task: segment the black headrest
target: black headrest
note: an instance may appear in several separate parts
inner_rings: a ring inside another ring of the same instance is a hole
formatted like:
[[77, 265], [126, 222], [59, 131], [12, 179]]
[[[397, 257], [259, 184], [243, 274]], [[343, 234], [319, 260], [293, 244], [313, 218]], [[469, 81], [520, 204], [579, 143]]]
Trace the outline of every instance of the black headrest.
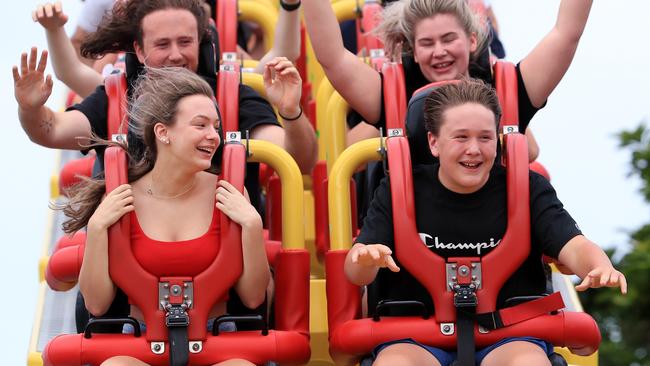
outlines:
[[[424, 122], [424, 105], [426, 97], [436, 88], [448, 82], [435, 82], [421, 88], [416, 91], [408, 104], [406, 116], [406, 132], [409, 142], [412, 164], [432, 164], [437, 162], [437, 158], [432, 156], [428, 144], [427, 133]], [[448, 81], [450, 83], [455, 81]]]

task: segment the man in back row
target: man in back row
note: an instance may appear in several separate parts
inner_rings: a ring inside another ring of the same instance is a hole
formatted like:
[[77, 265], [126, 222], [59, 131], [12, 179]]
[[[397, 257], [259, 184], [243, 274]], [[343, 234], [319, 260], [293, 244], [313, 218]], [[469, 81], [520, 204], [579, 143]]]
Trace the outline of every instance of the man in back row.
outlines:
[[[117, 3], [110, 17], [104, 19], [97, 31], [81, 46], [84, 56], [96, 57], [107, 53], [123, 51], [135, 53], [139, 62], [149, 67], [181, 66], [196, 72], [216, 88], [216, 82], [213, 49], [200, 0], [130, 0]], [[20, 73], [16, 66], [13, 70], [15, 94], [19, 107], [19, 118], [23, 128], [32, 141], [46, 147], [87, 151], [94, 134], [101, 138], [107, 139], [107, 99], [104, 86], [98, 87], [96, 91], [82, 102], [63, 112], [55, 112], [44, 105], [52, 91], [52, 76], [43, 77], [48, 55], [44, 51], [37, 66], [37, 50], [33, 48], [29, 57], [22, 55]], [[295, 159], [303, 173], [309, 173], [315, 163], [317, 155], [315, 132], [300, 108], [301, 79], [290, 62], [282, 57], [268, 63], [264, 77], [268, 100], [275, 105], [284, 121], [284, 128], [280, 126], [270, 105], [251, 88], [241, 85], [239, 91], [240, 131], [250, 131], [250, 138], [269, 141], [285, 149]], [[127, 75], [130, 88], [137, 75]]]

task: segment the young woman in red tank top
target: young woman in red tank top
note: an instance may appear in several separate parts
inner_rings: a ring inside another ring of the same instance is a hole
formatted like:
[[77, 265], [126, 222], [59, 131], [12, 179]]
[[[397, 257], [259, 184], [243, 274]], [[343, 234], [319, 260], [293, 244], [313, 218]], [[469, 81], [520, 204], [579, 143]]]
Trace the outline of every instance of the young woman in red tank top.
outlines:
[[[116, 294], [116, 287], [109, 275], [107, 229], [125, 214], [131, 214], [131, 238], [135, 256], [144, 268], [155, 275], [191, 275], [199, 273], [211, 263], [219, 249], [219, 230], [216, 209], [221, 211], [242, 227], [243, 273], [234, 287], [245, 306], [255, 308], [264, 301], [271, 276], [264, 248], [261, 218], [248, 199], [229, 183], [210, 173], [213, 156], [217, 153], [221, 143], [218, 132], [220, 119], [211, 87], [197, 75], [185, 69], [172, 67], [159, 69], [148, 68], [140, 80], [129, 105], [130, 129], [142, 138], [146, 147], [143, 160], [129, 165], [129, 184], [122, 185], [102, 198], [105, 192], [104, 184], [95, 180], [89, 180], [83, 183], [64, 210], [71, 219], [64, 224], [65, 232], [73, 232], [87, 226], [87, 239], [79, 283], [88, 311], [98, 317], [107, 311]], [[130, 357], [118, 356], [106, 360], [102, 365], [142, 365], [145, 363]], [[225, 314], [225, 301], [212, 308], [210, 318]], [[276, 73], [298, 73], [288, 60]], [[221, 361], [218, 365], [253, 365], [246, 360]], [[132, 306], [131, 315], [142, 320], [142, 313]]]

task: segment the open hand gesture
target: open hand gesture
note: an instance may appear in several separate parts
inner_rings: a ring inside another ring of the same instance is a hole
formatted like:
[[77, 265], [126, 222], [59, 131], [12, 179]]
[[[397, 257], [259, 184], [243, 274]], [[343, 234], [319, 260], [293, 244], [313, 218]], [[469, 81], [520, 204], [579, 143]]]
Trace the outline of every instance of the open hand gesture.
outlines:
[[375, 266], [381, 268], [387, 268], [394, 272], [399, 272], [400, 268], [396, 264], [391, 255], [392, 251], [386, 246], [382, 244], [370, 244], [366, 245], [354, 245], [349, 254], [351, 262], [363, 266], [370, 267]]
[[135, 209], [133, 205], [134, 199], [131, 185], [127, 184], [123, 184], [114, 189], [113, 191], [109, 192], [97, 208], [90, 219], [88, 226], [92, 226], [101, 230], [105, 230], [118, 221], [125, 214], [134, 210]]
[[63, 27], [68, 21], [68, 17], [62, 10], [62, 6], [60, 1], [58, 1], [53, 4], [52, 3], [48, 3], [38, 6], [32, 13], [32, 17], [33, 21], [41, 24], [44, 28], [48, 30], [52, 30]]
[[623, 294], [627, 293], [627, 284], [625, 276], [611, 265], [609, 266], [604, 266], [596, 267], [587, 274], [580, 284], [575, 287], [577, 291], [583, 291], [589, 288], [610, 287], [620, 287]]
[[256, 223], [261, 223], [261, 218], [257, 212], [244, 195], [231, 184], [223, 179], [218, 182], [219, 187], [216, 190], [216, 207], [225, 214], [232, 220], [242, 226], [246, 226]]
[[300, 111], [300, 101], [302, 89], [302, 80], [295, 66], [285, 57], [276, 57], [270, 61], [265, 65], [263, 77], [268, 99], [270, 103], [276, 107], [281, 115], [290, 118], [298, 115]]
[[17, 66], [14, 66], [12, 70], [13, 73], [15, 97], [20, 107], [25, 110], [38, 108], [44, 105], [52, 91], [53, 81], [51, 75], [44, 76], [44, 72], [46, 67], [48, 52], [45, 50], [42, 51], [40, 60], [37, 66], [37, 47], [32, 47], [29, 58], [29, 60], [26, 52], [21, 55], [20, 73]]

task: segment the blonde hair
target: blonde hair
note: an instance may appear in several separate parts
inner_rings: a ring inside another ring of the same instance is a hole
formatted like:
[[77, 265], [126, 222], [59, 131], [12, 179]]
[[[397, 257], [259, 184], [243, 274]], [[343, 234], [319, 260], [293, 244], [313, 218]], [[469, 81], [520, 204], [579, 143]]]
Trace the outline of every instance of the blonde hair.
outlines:
[[440, 14], [449, 14], [455, 16], [467, 35], [476, 34], [478, 42], [477, 50], [470, 55], [470, 60], [476, 60], [487, 45], [487, 36], [480, 24], [480, 19], [471, 9], [465, 0], [400, 0], [392, 3], [384, 9], [382, 15], [383, 19], [375, 31], [377, 35], [384, 43], [385, 48], [390, 56], [395, 59], [400, 59], [400, 52], [412, 53], [414, 48], [415, 28], [419, 21]]

